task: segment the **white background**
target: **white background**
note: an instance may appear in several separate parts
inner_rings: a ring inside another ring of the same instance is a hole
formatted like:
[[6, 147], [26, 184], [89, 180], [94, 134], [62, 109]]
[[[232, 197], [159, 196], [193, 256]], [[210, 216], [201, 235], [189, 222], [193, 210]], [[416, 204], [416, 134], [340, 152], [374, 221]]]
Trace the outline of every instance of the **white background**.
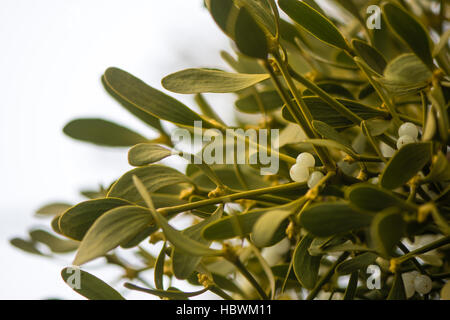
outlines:
[[[51, 260], [26, 254], [11, 247], [7, 241], [16, 236], [25, 237], [29, 227], [48, 226], [48, 221], [33, 217], [34, 211], [46, 202], [63, 201], [74, 203], [81, 200], [77, 191], [84, 188], [95, 188], [100, 183], [107, 185], [130, 168], [126, 159], [126, 149], [112, 150], [81, 143], [65, 137], [61, 130], [68, 121], [77, 117], [102, 117], [130, 127], [151, 138], [153, 133], [124, 110], [105, 93], [100, 83], [100, 76], [107, 67], [116, 66], [128, 71], [155, 87], [161, 89], [160, 79], [168, 74], [189, 67], [223, 67], [219, 54], [220, 49], [229, 49], [229, 43], [203, 7], [203, 0], [132, 0], [125, 1], [101, 0], [2, 0], [0, 14], [0, 235], [0, 299], [80, 298], [62, 282], [59, 273], [63, 267], [70, 264], [71, 256]], [[117, 269], [109, 268], [98, 273], [107, 281], [117, 279]], [[221, 115], [230, 118], [232, 108], [227, 99], [220, 101]], [[192, 106], [192, 97], [174, 95]], [[141, 293], [130, 297], [146, 298]]]

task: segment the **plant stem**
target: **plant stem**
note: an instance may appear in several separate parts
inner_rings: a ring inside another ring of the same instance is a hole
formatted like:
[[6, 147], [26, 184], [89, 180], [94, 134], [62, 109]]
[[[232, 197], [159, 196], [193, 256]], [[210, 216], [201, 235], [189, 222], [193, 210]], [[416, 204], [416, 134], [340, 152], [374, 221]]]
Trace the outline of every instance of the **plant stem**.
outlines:
[[413, 258], [418, 255], [425, 253], [432, 250], [436, 249], [445, 245], [450, 244], [450, 237], [448, 236], [435, 241], [415, 250], [409, 252], [409, 253], [402, 256], [396, 259], [398, 263], [402, 263], [408, 260]]
[[326, 283], [331, 279], [334, 274], [336, 267], [347, 258], [350, 254], [349, 252], [344, 252], [332, 265], [325, 275], [321, 278], [315, 287], [311, 291], [307, 297], [306, 300], [313, 300], [317, 295], [325, 283]]
[[370, 74], [370, 70], [366, 63], [358, 57], [355, 57], [354, 60], [366, 77], [386, 106], [393, 118], [394, 122], [398, 125], [400, 124], [400, 120], [394, 105], [392, 101], [384, 91], [384, 89], [374, 80]]
[[252, 190], [246, 191], [241, 192], [219, 197], [210, 199], [202, 200], [194, 202], [176, 206], [161, 208], [157, 209], [158, 212], [164, 215], [175, 213], [178, 213], [190, 210], [209, 205], [231, 202], [240, 199], [248, 198], [269, 193], [281, 191], [285, 191], [295, 189], [305, 185], [305, 183], [294, 182], [281, 185]]
[[320, 97], [339, 113], [354, 123], [359, 125], [363, 119], [350, 110], [341, 103], [318, 86], [293, 70], [292, 68], [289, 68], [289, 71], [293, 78], [300, 83]]
[[[298, 120], [302, 120], [302, 127], [308, 137], [312, 138], [317, 136], [313, 129], [312, 124], [313, 119], [311, 114], [307, 106], [302, 98], [300, 93], [294, 83], [289, 72], [286, 62], [282, 61], [281, 57], [277, 53], [273, 53], [276, 62], [280, 70], [282, 75], [286, 82], [294, 98], [297, 103], [299, 109], [302, 116], [303, 117]], [[322, 147], [314, 147], [315, 150], [318, 156], [327, 169], [333, 171], [336, 169], [336, 165], [330, 155], [327, 149]], [[294, 116], [295, 110], [290, 103], [287, 105], [290, 111]]]
[[253, 276], [247, 269], [238, 257], [232, 259], [230, 258], [224, 257], [230, 262], [231, 262], [252, 285], [255, 289], [262, 300], [269, 300], [269, 298], [258, 282]]

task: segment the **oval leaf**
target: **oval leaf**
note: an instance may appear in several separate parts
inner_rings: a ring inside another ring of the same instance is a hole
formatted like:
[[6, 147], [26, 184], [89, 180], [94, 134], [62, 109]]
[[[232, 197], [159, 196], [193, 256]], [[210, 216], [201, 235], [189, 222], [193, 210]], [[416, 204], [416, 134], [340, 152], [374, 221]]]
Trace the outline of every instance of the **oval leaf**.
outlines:
[[133, 146], [129, 151], [128, 154], [128, 160], [130, 165], [135, 166], [144, 166], [161, 160], [173, 154], [171, 150], [156, 144], [147, 143], [144, 143]]
[[147, 209], [135, 206], [123, 206], [111, 210], [104, 214], [94, 223], [85, 236], [81, 243], [74, 261], [73, 265], [81, 265], [104, 255], [121, 244], [129, 241], [152, 224], [153, 220], [152, 216]]
[[390, 27], [431, 70], [434, 69], [431, 45], [431, 41], [426, 30], [418, 20], [405, 10], [399, 6], [393, 3], [385, 3], [382, 8], [386, 19]]
[[413, 210], [416, 208], [393, 193], [385, 189], [383, 189], [374, 185], [370, 184], [362, 183], [364, 184], [357, 184], [352, 186], [346, 190], [346, 196], [349, 201], [356, 206], [361, 209], [366, 210], [377, 212], [385, 209], [391, 207], [399, 207], [408, 210]]
[[149, 140], [131, 130], [111, 122], [101, 119], [77, 119], [70, 122], [64, 127], [63, 132], [71, 138], [103, 146], [118, 147], [128, 147], [139, 143], [148, 141]]
[[308, 250], [312, 242], [313, 238], [310, 234], [304, 236], [297, 246], [294, 252], [293, 259], [293, 269], [296, 276], [298, 280], [302, 286], [308, 289], [313, 289], [317, 281], [320, 264], [321, 256], [311, 256]]
[[195, 121], [203, 121], [203, 127], [211, 127], [210, 123], [199, 115], [177, 100], [149, 86], [141, 80], [126, 72], [120, 69], [112, 67], [107, 69], [104, 75], [105, 83], [114, 93], [127, 102], [143, 111], [163, 120], [169, 121], [179, 125], [193, 127]]
[[344, 261], [337, 266], [336, 271], [338, 274], [343, 275], [351, 274], [352, 273], [359, 270], [364, 269], [368, 266], [374, 263], [378, 256], [377, 254], [370, 252], [366, 252], [359, 255], [352, 259]]
[[253, 228], [252, 238], [254, 243], [257, 247], [264, 247], [268, 246], [272, 244], [272, 240], [275, 234], [282, 223], [284, 221], [293, 213], [292, 211], [280, 210], [276, 210], [268, 212], [258, 219]]
[[75, 240], [81, 241], [89, 229], [100, 216], [112, 209], [122, 206], [131, 205], [129, 202], [119, 199], [113, 198], [107, 199], [98, 199], [82, 202], [66, 211], [59, 219], [58, 226], [63, 235]]
[[148, 192], [152, 193], [164, 187], [181, 183], [188, 183], [191, 181], [184, 175], [176, 170], [166, 166], [155, 164], [153, 164], [148, 166], [131, 170], [126, 173], [116, 181], [110, 190], [107, 197], [120, 198], [135, 203], [141, 203], [141, 199], [134, 185], [132, 177], [135, 175], [142, 181]]
[[[110, 286], [100, 279], [87, 272], [82, 270], [78, 268], [72, 268], [68, 267], [70, 268], [65, 268], [61, 271], [61, 275], [64, 281], [76, 292], [90, 300], [125, 300], [123, 296]], [[79, 276], [79, 280], [75, 278]]]
[[303, 1], [289, 0], [279, 0], [278, 2], [281, 9], [293, 20], [314, 36], [323, 41], [329, 44], [342, 49], [347, 50], [348, 48], [346, 41], [340, 32], [332, 22], [326, 17], [314, 9]]
[[267, 74], [254, 74], [232, 73], [219, 70], [209, 69], [187, 69], [182, 71], [177, 72], [166, 77], [162, 80], [162, 84], [165, 89], [173, 92], [186, 94], [197, 93], [226, 93], [240, 91], [267, 79], [271, 76]]
[[373, 218], [372, 214], [359, 212], [344, 202], [337, 202], [333, 203], [322, 203], [314, 205], [306, 209], [300, 216], [300, 222], [303, 227], [314, 235], [321, 237], [326, 237], [358, 229], [369, 226]]
[[394, 249], [404, 234], [406, 229], [406, 224], [401, 214], [399, 213], [397, 208], [392, 208], [394, 209], [389, 209], [376, 215], [372, 222], [371, 231], [372, 236], [379, 252], [385, 256], [391, 257], [394, 253]]
[[420, 142], [418, 143], [413, 143], [403, 146], [389, 161], [381, 176], [380, 183], [382, 187], [389, 189], [394, 189], [403, 185], [413, 177], [431, 160], [432, 152], [432, 144], [428, 142]]
[[261, 28], [248, 11], [245, 7], [242, 7], [239, 12], [236, 21], [234, 32], [234, 38], [236, 45], [240, 52], [250, 57], [262, 59], [266, 59], [268, 55], [269, 51], [268, 43], [265, 32]]

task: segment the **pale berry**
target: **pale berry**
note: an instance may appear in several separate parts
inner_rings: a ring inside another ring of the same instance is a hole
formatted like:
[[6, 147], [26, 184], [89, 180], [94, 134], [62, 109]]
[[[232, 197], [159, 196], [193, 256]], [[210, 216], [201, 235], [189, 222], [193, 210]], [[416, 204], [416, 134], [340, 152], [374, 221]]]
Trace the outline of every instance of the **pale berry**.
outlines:
[[399, 127], [398, 132], [399, 137], [407, 135], [415, 139], [417, 139], [419, 133], [417, 128], [414, 124], [410, 122], [405, 122], [407, 123], [404, 123]]
[[320, 180], [324, 177], [323, 173], [319, 171], [316, 171], [312, 173], [308, 181], [308, 187], [311, 188], [315, 187]]
[[315, 159], [313, 155], [307, 152], [302, 152], [304, 153], [299, 154], [296, 160], [297, 164], [307, 167], [314, 167], [315, 165]]
[[407, 299], [411, 298], [414, 295], [415, 291], [414, 281], [417, 276], [420, 274], [416, 271], [411, 271], [413, 272], [403, 273], [402, 276], [403, 282], [404, 284], [405, 292]]
[[408, 135], [403, 135], [405, 136], [401, 136], [397, 141], [397, 149], [399, 149], [408, 144], [416, 142], [414, 141], [416, 140], [412, 137]]
[[432, 287], [432, 282], [431, 278], [425, 275], [419, 275], [415, 277], [414, 282], [414, 286], [416, 291], [421, 294], [427, 294], [431, 291]]
[[309, 170], [307, 167], [297, 164], [296, 164], [292, 166], [290, 170], [290, 176], [293, 181], [298, 182], [304, 182], [308, 180], [309, 176]]

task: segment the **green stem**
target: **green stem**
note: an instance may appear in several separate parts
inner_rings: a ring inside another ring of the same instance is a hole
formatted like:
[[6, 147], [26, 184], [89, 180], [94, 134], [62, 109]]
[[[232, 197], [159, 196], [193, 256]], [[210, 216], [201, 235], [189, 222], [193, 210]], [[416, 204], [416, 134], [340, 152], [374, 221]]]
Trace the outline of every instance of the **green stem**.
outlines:
[[[312, 126], [312, 122], [313, 118], [308, 107], [305, 103], [298, 89], [295, 85], [291, 76], [289, 72], [288, 67], [285, 61], [283, 61], [277, 53], [273, 53], [276, 62], [294, 98], [303, 117], [304, 123], [302, 127], [308, 137], [317, 137], [317, 136]], [[327, 149], [322, 147], [314, 147], [315, 150], [318, 156], [327, 169], [333, 171], [336, 169], [336, 165], [330, 155]], [[290, 110], [291, 112], [295, 112], [294, 110]]]
[[415, 250], [409, 252], [409, 253], [402, 256], [396, 259], [398, 263], [402, 263], [408, 260], [413, 258], [418, 255], [425, 253], [443, 246], [449, 244], [450, 244], [450, 237], [448, 236], [440, 239], [424, 246]]
[[334, 109], [339, 113], [354, 123], [359, 125], [363, 119], [350, 110], [314, 83], [304, 77], [296, 72], [291, 68], [288, 69], [293, 78], [300, 83], [320, 97]]
[[219, 197], [210, 199], [202, 200], [194, 202], [176, 206], [161, 208], [157, 209], [158, 212], [164, 215], [183, 212], [199, 208], [200, 207], [222, 203], [232, 202], [236, 200], [248, 198], [256, 196], [274, 192], [285, 191], [295, 189], [305, 185], [305, 183], [300, 183], [294, 182], [276, 186], [268, 187], [264, 188], [241, 192]]
[[331, 279], [334, 274], [336, 267], [347, 258], [350, 254], [349, 252], [344, 252], [333, 264], [327, 272], [319, 281], [315, 287], [311, 291], [307, 297], [306, 300], [313, 300], [317, 295], [320, 291], [323, 286], [324, 285]]
[[255, 289], [262, 300], [269, 300], [269, 298], [263, 289], [259, 284], [258, 282], [253, 276], [247, 269], [238, 257], [234, 258], [236, 259], [232, 259], [228, 258], [227, 260], [233, 264], [241, 273], [250, 283]]

